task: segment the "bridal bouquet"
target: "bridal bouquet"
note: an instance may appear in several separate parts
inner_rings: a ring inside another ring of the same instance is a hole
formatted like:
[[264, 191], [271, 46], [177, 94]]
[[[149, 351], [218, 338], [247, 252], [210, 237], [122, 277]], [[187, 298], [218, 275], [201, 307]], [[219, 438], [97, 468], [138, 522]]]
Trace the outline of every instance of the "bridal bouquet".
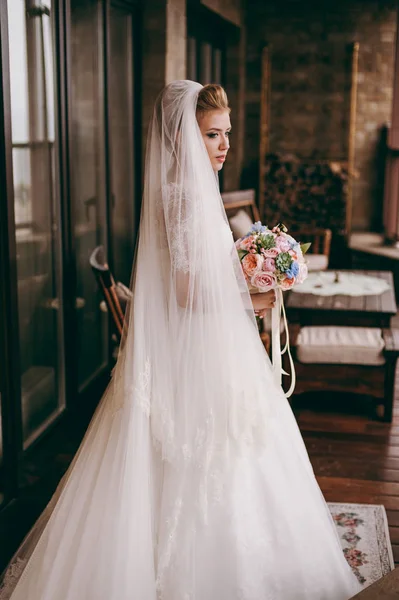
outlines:
[[279, 224], [271, 229], [257, 221], [251, 228], [247, 235], [236, 241], [236, 246], [246, 280], [250, 291], [266, 292], [274, 288], [278, 288], [284, 291], [292, 288], [295, 284], [304, 282], [308, 273], [304, 255], [309, 248], [311, 244], [301, 244], [288, 234], [286, 226]]
[[[291, 370], [291, 384], [289, 390], [285, 393], [287, 398], [291, 395], [295, 387], [296, 378], [294, 364], [290, 350], [288, 326], [285, 311], [282, 292], [290, 289], [296, 284], [301, 283], [306, 279], [308, 272], [304, 256], [311, 244], [301, 244], [287, 233], [287, 228], [281, 223], [270, 229], [257, 221], [251, 228], [247, 235], [237, 240], [236, 247], [245, 277], [250, 291], [265, 292], [276, 288], [276, 305], [272, 310], [272, 327], [271, 332], [273, 368], [277, 383], [281, 385], [282, 374], [289, 375], [282, 368], [282, 355], [287, 352]], [[286, 338], [284, 349], [281, 352], [280, 337], [280, 323], [282, 313]]]

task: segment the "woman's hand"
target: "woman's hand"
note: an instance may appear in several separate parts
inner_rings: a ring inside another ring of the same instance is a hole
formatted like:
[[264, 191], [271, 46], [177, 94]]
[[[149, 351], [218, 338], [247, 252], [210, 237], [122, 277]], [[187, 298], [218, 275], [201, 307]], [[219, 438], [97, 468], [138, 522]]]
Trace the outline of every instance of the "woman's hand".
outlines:
[[251, 297], [255, 314], [260, 318], [266, 317], [267, 310], [272, 309], [275, 305], [276, 299], [276, 295], [275, 290], [269, 290], [271, 291], [261, 293], [251, 294]]

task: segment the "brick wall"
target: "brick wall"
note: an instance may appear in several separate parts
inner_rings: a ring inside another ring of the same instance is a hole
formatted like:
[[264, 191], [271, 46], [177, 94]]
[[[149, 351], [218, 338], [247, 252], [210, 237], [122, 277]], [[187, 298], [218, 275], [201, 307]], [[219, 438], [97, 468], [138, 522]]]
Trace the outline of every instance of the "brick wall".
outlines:
[[319, 3], [305, 3], [294, 0], [279, 1], [272, 0], [268, 2], [247, 3], [246, 22], [247, 27], [245, 117], [244, 178], [246, 185], [257, 185], [257, 173], [259, 153], [259, 121], [261, 49], [265, 43], [269, 43], [272, 59], [271, 86], [270, 151], [290, 151], [301, 156], [342, 159], [347, 155], [350, 72], [350, 43], [359, 41], [359, 63], [355, 166], [359, 172], [359, 179], [354, 183], [353, 198], [353, 229], [375, 229], [381, 225], [381, 185], [379, 155], [381, 128], [390, 119], [394, 43], [396, 27], [396, 1], [375, 2], [368, 0], [325, 0]]

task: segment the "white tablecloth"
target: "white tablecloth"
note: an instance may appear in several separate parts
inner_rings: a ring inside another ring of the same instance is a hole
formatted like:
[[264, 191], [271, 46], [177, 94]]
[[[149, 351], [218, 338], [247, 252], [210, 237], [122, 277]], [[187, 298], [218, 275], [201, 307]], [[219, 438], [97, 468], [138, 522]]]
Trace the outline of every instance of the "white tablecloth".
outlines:
[[305, 282], [294, 287], [292, 292], [301, 293], [309, 293], [321, 296], [344, 295], [354, 296], [375, 295], [379, 295], [390, 289], [390, 285], [384, 280], [377, 277], [362, 274], [341, 272], [337, 271], [322, 271], [320, 272], [310, 272]]

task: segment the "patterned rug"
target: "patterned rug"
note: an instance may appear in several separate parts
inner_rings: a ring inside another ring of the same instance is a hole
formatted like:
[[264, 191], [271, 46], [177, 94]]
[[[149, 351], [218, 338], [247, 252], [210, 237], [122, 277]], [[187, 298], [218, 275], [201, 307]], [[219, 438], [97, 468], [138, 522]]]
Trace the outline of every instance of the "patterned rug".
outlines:
[[333, 518], [336, 524], [344, 553], [360, 583], [367, 587], [394, 569], [394, 563], [385, 508], [381, 505], [332, 503], [328, 503]]

